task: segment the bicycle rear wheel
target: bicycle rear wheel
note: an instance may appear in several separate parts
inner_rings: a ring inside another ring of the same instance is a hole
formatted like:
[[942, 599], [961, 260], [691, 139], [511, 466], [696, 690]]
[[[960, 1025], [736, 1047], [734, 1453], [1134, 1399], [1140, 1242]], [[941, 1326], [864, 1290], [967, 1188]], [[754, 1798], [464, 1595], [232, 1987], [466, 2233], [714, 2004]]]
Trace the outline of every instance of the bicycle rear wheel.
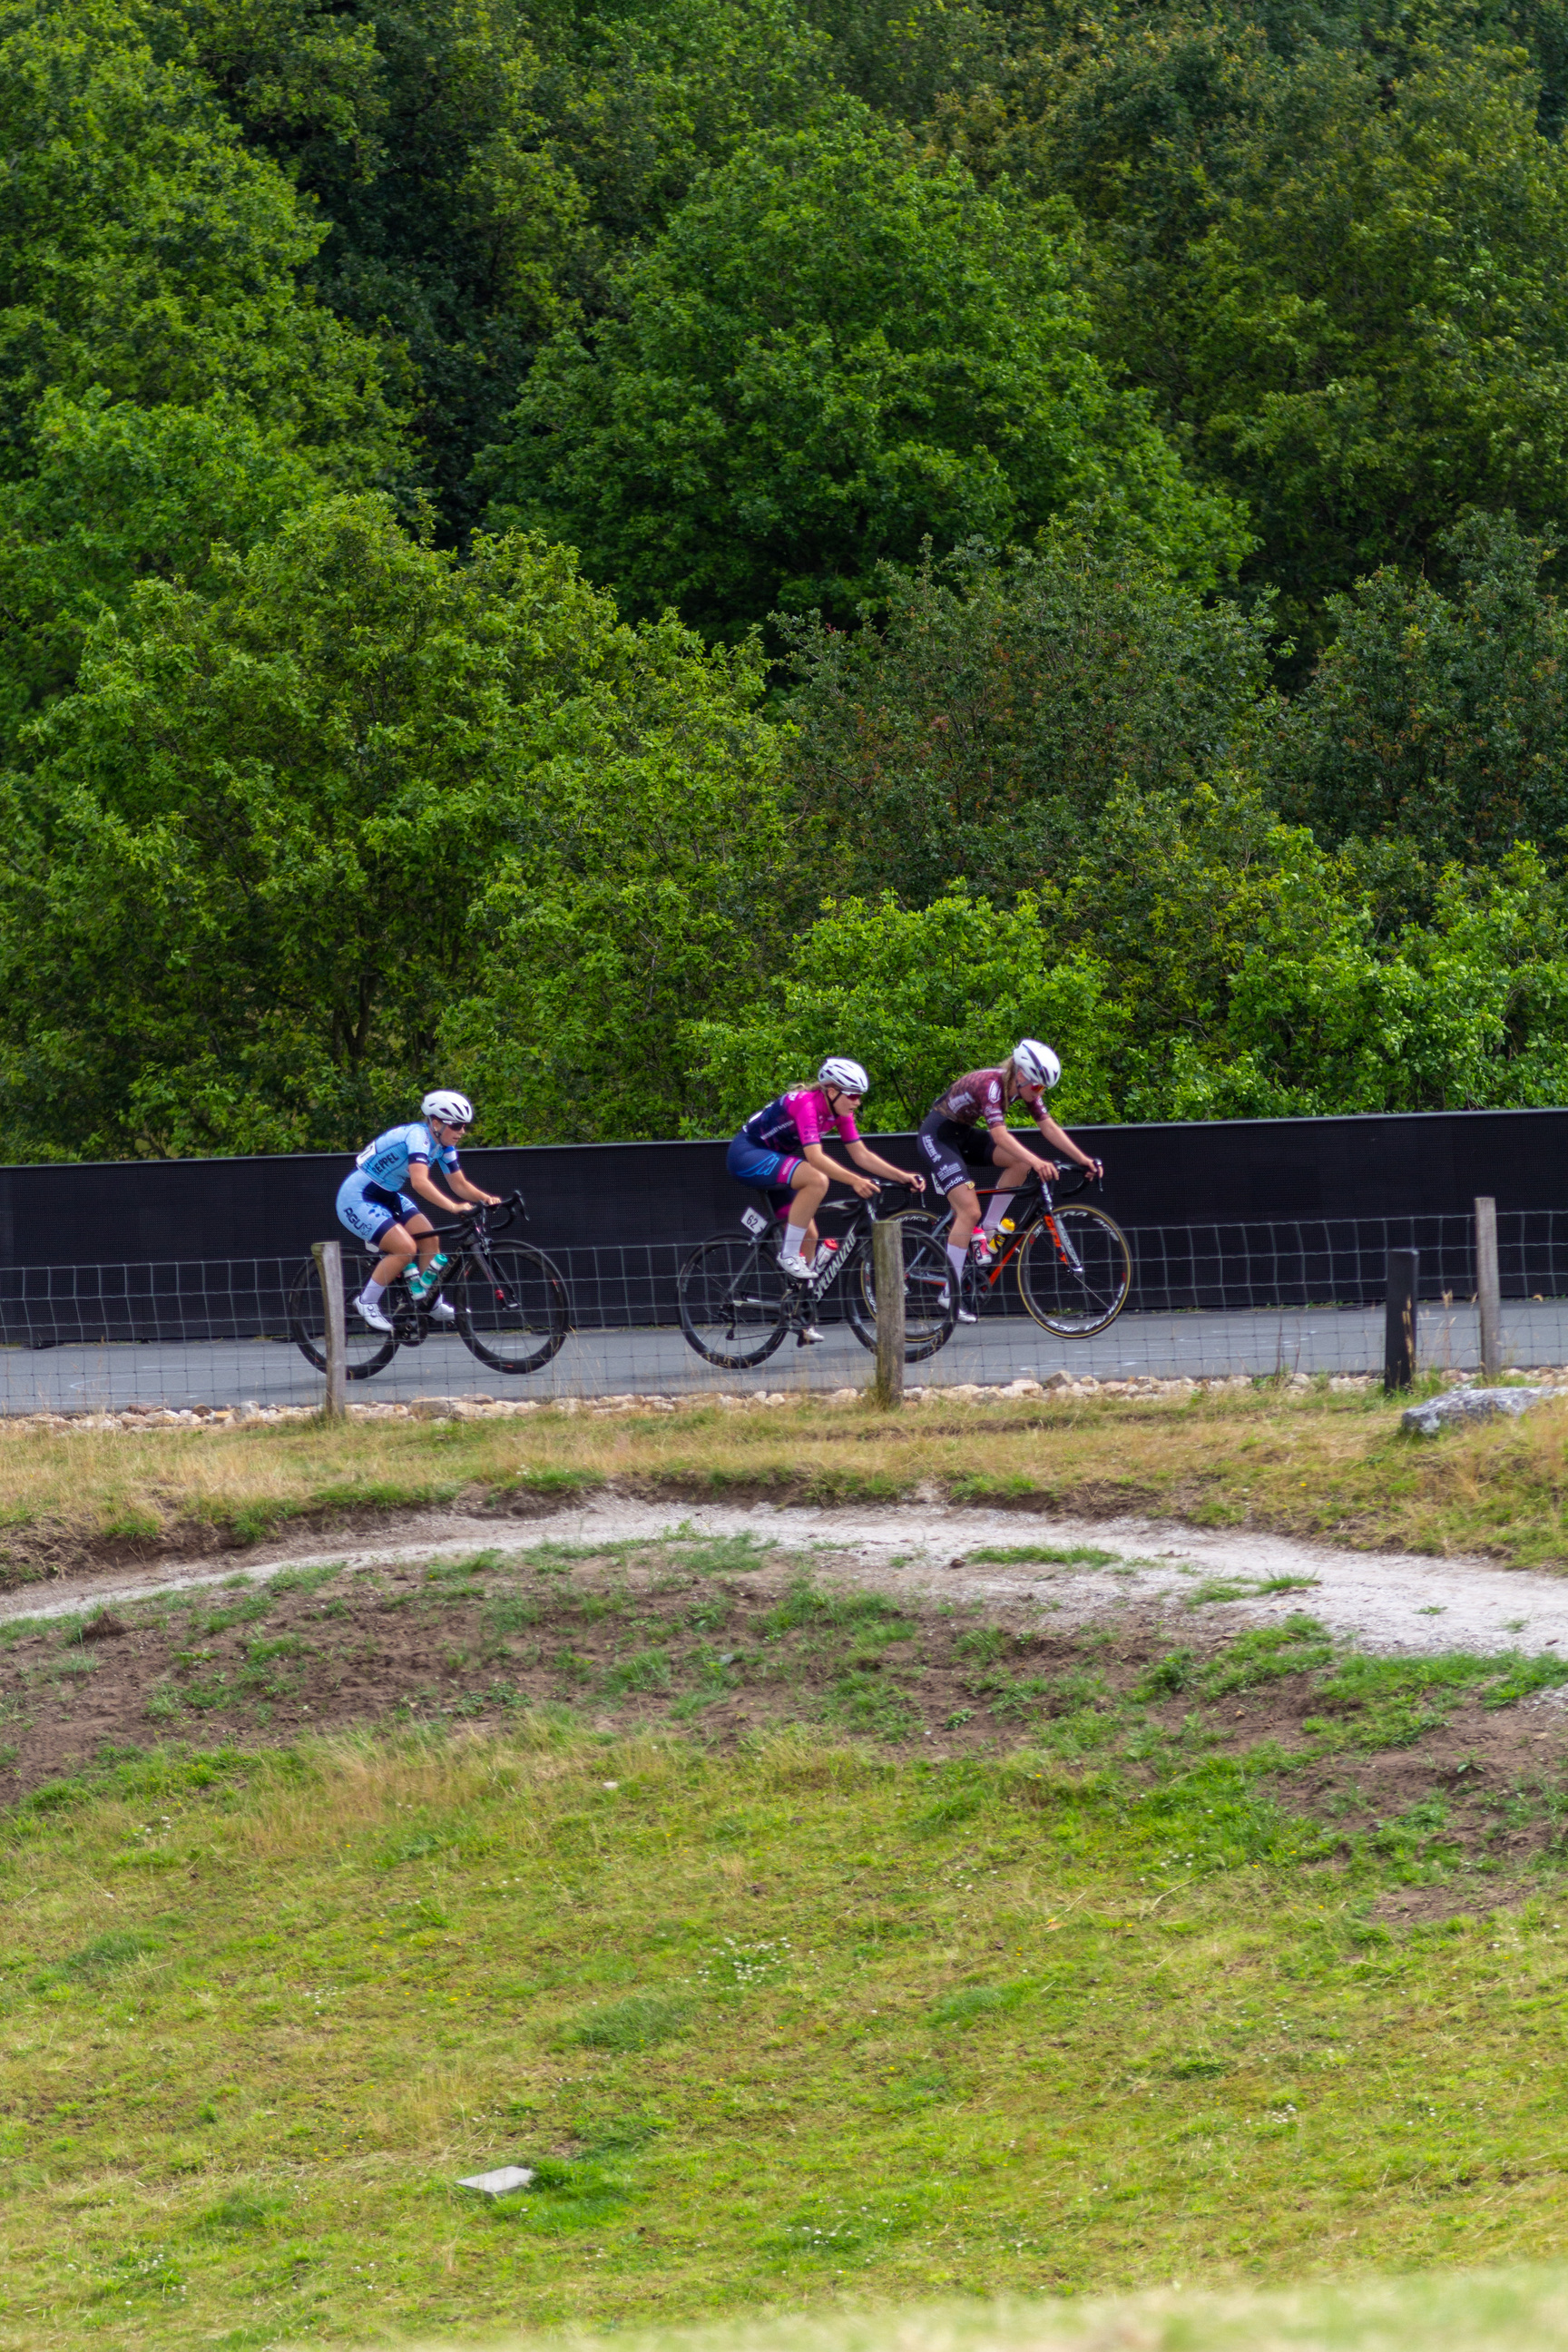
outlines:
[[542, 1369], [561, 1349], [570, 1327], [569, 1304], [562, 1276], [543, 1254], [527, 1244], [485, 1241], [482, 1252], [470, 1246], [455, 1282], [449, 1279], [441, 1286], [455, 1307], [458, 1332], [473, 1354], [491, 1369], [509, 1374], [523, 1374]]
[[680, 1320], [686, 1341], [709, 1362], [727, 1370], [747, 1369], [764, 1361], [780, 1346], [786, 1330], [786, 1284], [770, 1248], [757, 1241], [726, 1234], [714, 1237], [695, 1249], [680, 1267], [678, 1288]]
[[[897, 1218], [904, 1261], [906, 1362], [924, 1361], [945, 1345], [955, 1327], [956, 1306], [945, 1249], [935, 1236], [936, 1220], [928, 1213], [916, 1211]], [[847, 1316], [856, 1336], [868, 1350], [876, 1347], [876, 1306], [873, 1255], [868, 1249], [848, 1286]]]
[[[344, 1246], [342, 1255], [344, 1302], [346, 1378], [363, 1381], [387, 1365], [399, 1344], [395, 1336], [375, 1332], [362, 1321], [353, 1307], [379, 1258], [379, 1253]], [[289, 1335], [316, 1370], [326, 1371], [324, 1317], [321, 1281], [314, 1258], [307, 1258], [290, 1285], [288, 1302]], [[396, 1298], [389, 1293], [388, 1312]]]
[[1106, 1328], [1121, 1311], [1131, 1290], [1131, 1267], [1129, 1245], [1121, 1229], [1106, 1213], [1094, 1207], [1053, 1207], [1026, 1235], [1016, 1257], [1018, 1286], [1027, 1311], [1041, 1327], [1062, 1337], [1088, 1337]]

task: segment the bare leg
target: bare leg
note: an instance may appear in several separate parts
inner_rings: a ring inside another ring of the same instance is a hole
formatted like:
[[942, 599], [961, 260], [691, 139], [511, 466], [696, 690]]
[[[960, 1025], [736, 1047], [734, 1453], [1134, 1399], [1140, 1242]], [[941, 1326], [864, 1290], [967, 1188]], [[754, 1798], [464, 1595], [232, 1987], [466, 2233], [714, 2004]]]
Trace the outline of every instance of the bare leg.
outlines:
[[369, 1279], [379, 1288], [384, 1288], [401, 1277], [416, 1254], [416, 1244], [414, 1235], [403, 1224], [393, 1224], [384, 1231], [380, 1241], [383, 1254]]
[[815, 1245], [815, 1214], [828, 1189], [829, 1178], [805, 1160], [798, 1163], [790, 1178], [793, 1194], [781, 1255], [784, 1265], [805, 1262], [808, 1244]]
[[994, 1191], [986, 1204], [983, 1223], [983, 1231], [988, 1234], [994, 1234], [1012, 1205], [1012, 1197], [1024, 1179], [1024, 1172], [1004, 1165], [996, 1173]]
[[794, 1194], [789, 1212], [788, 1224], [798, 1231], [813, 1229], [816, 1212], [827, 1193], [829, 1180], [823, 1172], [803, 1160], [796, 1167], [790, 1180]]
[[966, 1181], [953, 1188], [948, 1196], [953, 1213], [953, 1222], [950, 1236], [950, 1248], [962, 1253], [966, 1250], [969, 1241], [980, 1216], [980, 1208], [977, 1192], [973, 1183]]

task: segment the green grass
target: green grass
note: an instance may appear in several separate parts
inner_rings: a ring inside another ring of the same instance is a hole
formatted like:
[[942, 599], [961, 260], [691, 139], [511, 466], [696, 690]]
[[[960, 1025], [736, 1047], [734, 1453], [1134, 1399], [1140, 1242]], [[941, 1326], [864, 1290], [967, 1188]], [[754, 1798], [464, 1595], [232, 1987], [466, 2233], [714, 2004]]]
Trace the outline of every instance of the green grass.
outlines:
[[981, 1548], [967, 1552], [966, 1559], [978, 1563], [1032, 1563], [1099, 1567], [1120, 1565], [1121, 1556], [1100, 1548], [1083, 1545], [1062, 1546], [1036, 1544]]
[[[1448, 1861], [1438, 1800], [1356, 1837], [1296, 1813], [1269, 1759], [1170, 1748], [1133, 1770], [1109, 1753], [1078, 1763], [1046, 1746], [949, 1761], [827, 1744], [820, 1731], [773, 1734], [727, 1758], [664, 1737], [621, 1743], [533, 1718], [512, 1735], [119, 1757], [17, 1807], [1, 1846], [0, 2346], [353, 2343], [400, 2333], [479, 2340], [519, 2326], [643, 2326], [745, 2308], [1002, 2292], [1095, 2294], [1173, 2279], [1213, 2285], [1546, 2257], [1560, 2243], [1568, 1903], [1555, 1848], [1503, 1913], [1391, 1929], [1375, 1914], [1385, 1888], [1441, 1883]], [[456, 2188], [458, 2176], [510, 2160], [538, 2165], [538, 2187], [494, 2210]], [[1435, 1706], [1458, 1686], [1504, 1699], [1526, 1670], [1497, 1663], [1395, 1697]], [[1289, 1647], [1317, 1654], [1310, 1620], [1276, 1648], [1230, 1646], [1230, 1671], [1267, 1674]], [[1347, 1690], [1346, 1704], [1375, 1713], [1389, 1692]], [[884, 1636], [899, 1621], [863, 1611], [850, 1624]]]

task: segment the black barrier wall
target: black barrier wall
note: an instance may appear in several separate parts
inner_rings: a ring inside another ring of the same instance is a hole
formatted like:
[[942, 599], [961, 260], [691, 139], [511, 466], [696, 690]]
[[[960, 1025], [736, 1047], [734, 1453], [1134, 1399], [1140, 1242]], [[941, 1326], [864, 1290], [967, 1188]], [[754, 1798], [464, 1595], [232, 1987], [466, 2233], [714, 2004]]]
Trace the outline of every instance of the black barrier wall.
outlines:
[[[1103, 1202], [1124, 1225], [1172, 1227], [1318, 1219], [1377, 1220], [1468, 1215], [1477, 1193], [1493, 1194], [1500, 1211], [1568, 1208], [1568, 1109], [1088, 1128], [1073, 1130], [1107, 1165]], [[58, 1266], [292, 1256], [336, 1233], [333, 1197], [352, 1161], [339, 1154], [13, 1167], [0, 1170], [0, 1266]], [[521, 1185], [529, 1202], [528, 1237], [546, 1249], [691, 1243], [734, 1220], [750, 1197], [725, 1176], [723, 1140], [473, 1150], [464, 1159], [478, 1183], [500, 1193]], [[893, 1160], [916, 1164], [910, 1137], [875, 1139]]]

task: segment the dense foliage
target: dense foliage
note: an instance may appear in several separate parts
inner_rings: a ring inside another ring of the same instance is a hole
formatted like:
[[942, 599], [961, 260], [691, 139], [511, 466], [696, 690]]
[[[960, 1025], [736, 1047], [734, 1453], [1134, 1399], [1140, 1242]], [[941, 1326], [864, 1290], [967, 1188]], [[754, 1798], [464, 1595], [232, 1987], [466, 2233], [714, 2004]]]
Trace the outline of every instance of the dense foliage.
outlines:
[[1067, 1117], [1230, 1116], [1560, 1100], [1568, 1076], [1568, 644], [1557, 551], [1568, 524], [1568, 0], [1423, 11], [1211, 0], [1094, 19], [1025, 0], [144, 0], [0, 1], [0, 1155], [174, 1153], [353, 1144], [441, 1075], [479, 1096], [486, 1135], [559, 1139], [720, 1129], [833, 1045], [872, 1065], [875, 1118], [914, 1118], [950, 1072], [1036, 1029], [1063, 1048]]

